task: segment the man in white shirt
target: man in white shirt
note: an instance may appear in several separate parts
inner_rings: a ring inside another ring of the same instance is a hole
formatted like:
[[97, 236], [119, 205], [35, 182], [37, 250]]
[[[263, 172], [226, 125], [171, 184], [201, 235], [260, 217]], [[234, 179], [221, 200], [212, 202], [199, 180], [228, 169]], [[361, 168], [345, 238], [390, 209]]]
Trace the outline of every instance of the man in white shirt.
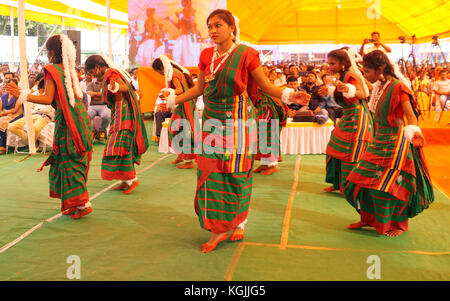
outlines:
[[436, 94], [438, 102], [437, 101], [436, 108], [438, 112], [438, 104], [443, 112], [446, 108], [446, 103], [450, 95], [450, 81], [447, 77], [447, 71], [444, 69], [439, 72], [439, 80], [435, 81], [434, 85], [433, 86], [433, 92]]
[[281, 69], [277, 68], [276, 70], [277, 78], [274, 82], [274, 85], [277, 86], [284, 86], [288, 83], [286, 83], [286, 78]]
[[167, 108], [167, 104], [165, 100], [163, 100], [159, 97], [158, 97], [155, 103], [154, 120], [156, 129], [155, 132], [157, 142], [159, 142], [161, 132], [162, 128], [162, 123], [166, 120], [164, 119], [169, 118], [172, 116], [172, 112]]
[[[371, 35], [372, 39], [364, 39], [364, 40], [359, 53], [363, 56], [375, 50], [380, 50], [387, 54], [391, 53], [391, 49], [389, 46], [385, 45], [380, 42], [380, 36], [379, 32], [372, 32]], [[364, 50], [365, 45], [369, 43], [373, 43], [375, 45]]]

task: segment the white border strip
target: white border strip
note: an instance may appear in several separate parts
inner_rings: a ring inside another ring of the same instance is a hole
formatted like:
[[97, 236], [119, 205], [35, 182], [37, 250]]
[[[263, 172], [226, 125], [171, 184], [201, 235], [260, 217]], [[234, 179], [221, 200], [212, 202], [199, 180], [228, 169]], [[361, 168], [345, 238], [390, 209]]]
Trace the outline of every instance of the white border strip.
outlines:
[[296, 160], [296, 164], [294, 174], [294, 180], [291, 189], [287, 205], [286, 204], [285, 215], [283, 223], [282, 233], [280, 245], [280, 249], [285, 250], [288, 243], [288, 237], [290, 225], [291, 215], [293, 203], [297, 190], [299, 179], [299, 173], [301, 161], [301, 156], [299, 153]]

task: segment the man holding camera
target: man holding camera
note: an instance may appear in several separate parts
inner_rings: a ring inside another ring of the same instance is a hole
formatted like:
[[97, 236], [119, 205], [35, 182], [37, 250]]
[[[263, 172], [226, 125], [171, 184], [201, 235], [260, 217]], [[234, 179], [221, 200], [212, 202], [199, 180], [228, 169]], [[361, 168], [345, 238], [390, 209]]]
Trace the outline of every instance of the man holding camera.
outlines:
[[[380, 42], [380, 33], [378, 32], [372, 32], [371, 35], [371, 39], [364, 39], [364, 40], [359, 52], [361, 56], [362, 56], [375, 50], [380, 50], [387, 54], [391, 53], [391, 49], [389, 46], [385, 45]], [[365, 45], [369, 43], [373, 43], [375, 45], [371, 47], [364, 50]]]

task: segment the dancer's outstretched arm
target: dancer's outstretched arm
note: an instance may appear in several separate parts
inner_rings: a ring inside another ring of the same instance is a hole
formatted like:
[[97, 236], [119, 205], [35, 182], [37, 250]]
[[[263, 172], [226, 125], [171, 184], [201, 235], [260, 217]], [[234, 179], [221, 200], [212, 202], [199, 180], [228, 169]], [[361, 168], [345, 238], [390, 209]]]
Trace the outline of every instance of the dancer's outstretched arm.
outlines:
[[[30, 102], [41, 104], [48, 105], [52, 104], [55, 94], [55, 90], [56, 90], [54, 81], [48, 78], [45, 82], [45, 91], [43, 95], [33, 95], [29, 94], [26, 100]], [[20, 91], [19, 87], [13, 82], [8, 84], [7, 89], [10, 94], [17, 98], [19, 97], [21, 92]]]

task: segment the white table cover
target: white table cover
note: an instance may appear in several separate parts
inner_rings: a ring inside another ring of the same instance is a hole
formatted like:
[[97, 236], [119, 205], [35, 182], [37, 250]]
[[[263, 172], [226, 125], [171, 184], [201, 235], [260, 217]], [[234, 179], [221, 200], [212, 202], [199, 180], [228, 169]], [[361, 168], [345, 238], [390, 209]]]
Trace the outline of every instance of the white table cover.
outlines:
[[[294, 122], [288, 121], [287, 125], [283, 128], [280, 136], [281, 142], [281, 154], [324, 154], [331, 135], [331, 133], [334, 127], [333, 122], [330, 120], [323, 125], [318, 125], [317, 123], [309, 122]], [[172, 148], [169, 148], [168, 139], [168, 133], [167, 128], [168, 122], [164, 122], [162, 127], [159, 145], [159, 152], [168, 153], [175, 153]]]

